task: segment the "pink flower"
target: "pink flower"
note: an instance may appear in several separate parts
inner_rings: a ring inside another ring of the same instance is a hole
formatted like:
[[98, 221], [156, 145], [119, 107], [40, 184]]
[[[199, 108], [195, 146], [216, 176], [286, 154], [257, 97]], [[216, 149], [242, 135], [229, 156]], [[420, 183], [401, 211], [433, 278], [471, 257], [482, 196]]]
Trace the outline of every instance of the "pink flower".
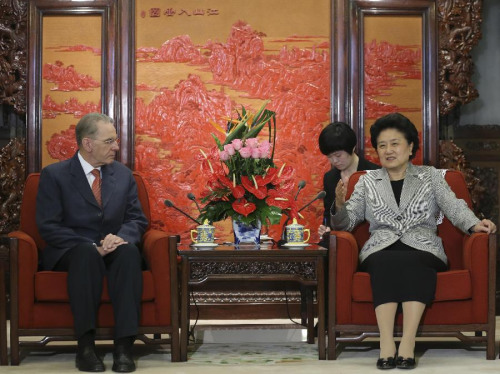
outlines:
[[233, 156], [235, 153], [235, 148], [230, 144], [226, 144], [228, 145], [224, 145], [224, 151], [225, 151], [231, 156]]
[[233, 147], [236, 151], [239, 151], [242, 147], [243, 146], [242, 141], [241, 139], [234, 139], [231, 143]]
[[262, 142], [261, 143], [259, 147], [261, 158], [268, 158], [270, 154], [271, 144], [269, 141], [266, 140]]
[[219, 152], [220, 160], [225, 161], [229, 160], [230, 156], [228, 152], [224, 150]]
[[259, 159], [261, 157], [261, 153], [259, 148], [251, 148], [251, 154], [252, 158], [257, 159]]
[[239, 150], [240, 155], [244, 158], [248, 158], [251, 157], [252, 153], [252, 149], [249, 147], [244, 147]]
[[256, 138], [248, 138], [250, 139], [246, 139], [245, 144], [248, 147], [253, 148], [257, 148], [259, 144], [258, 143], [258, 139]]

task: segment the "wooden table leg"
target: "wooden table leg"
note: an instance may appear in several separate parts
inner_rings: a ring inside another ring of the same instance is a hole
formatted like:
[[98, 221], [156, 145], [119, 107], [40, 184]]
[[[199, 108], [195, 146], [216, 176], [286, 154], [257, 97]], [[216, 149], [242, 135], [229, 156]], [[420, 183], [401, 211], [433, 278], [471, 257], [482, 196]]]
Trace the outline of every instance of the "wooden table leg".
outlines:
[[313, 291], [310, 287], [306, 287], [304, 293], [305, 291], [306, 297], [306, 304], [307, 316], [306, 320], [307, 326], [307, 341], [310, 345], [315, 343], [314, 324], [314, 304]]

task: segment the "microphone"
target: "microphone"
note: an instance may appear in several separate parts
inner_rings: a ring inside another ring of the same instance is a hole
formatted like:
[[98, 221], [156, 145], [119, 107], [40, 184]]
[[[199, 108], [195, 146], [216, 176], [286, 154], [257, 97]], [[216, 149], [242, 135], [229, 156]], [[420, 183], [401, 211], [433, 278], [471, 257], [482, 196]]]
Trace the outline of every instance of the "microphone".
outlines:
[[167, 199], [164, 202], [164, 203], [167, 207], [171, 207], [175, 209], [190, 219], [195, 222], [199, 225], [201, 224], [200, 222], [191, 216], [174, 205], [174, 204], [171, 200]]
[[197, 208], [201, 215], [201, 209], [198, 203], [194, 194], [190, 192], [190, 193], [187, 194], [188, 199], [189, 199], [193, 201], [194, 201]]
[[320, 199], [324, 199], [325, 195], [326, 197], [326, 192], [324, 191], [320, 191], [315, 198], [298, 210], [299, 213], [301, 211], [307, 207], [315, 201]]
[[294, 199], [296, 201], [300, 191], [305, 187], [306, 183], [306, 181], [304, 180], [300, 180], [302, 181], [299, 181], [298, 185], [298, 189]]

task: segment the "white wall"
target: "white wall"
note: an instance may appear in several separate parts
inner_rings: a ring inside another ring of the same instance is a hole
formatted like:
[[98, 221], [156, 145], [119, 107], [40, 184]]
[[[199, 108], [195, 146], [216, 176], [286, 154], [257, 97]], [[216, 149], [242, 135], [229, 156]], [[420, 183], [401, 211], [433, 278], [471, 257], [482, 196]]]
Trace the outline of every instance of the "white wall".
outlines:
[[472, 78], [474, 85], [479, 93], [479, 98], [461, 108], [460, 125], [473, 124], [485, 125], [490, 124], [495, 124], [500, 125], [500, 1], [496, 0], [483, 0], [483, 14], [482, 37], [477, 46], [473, 48], [472, 53], [475, 69]]

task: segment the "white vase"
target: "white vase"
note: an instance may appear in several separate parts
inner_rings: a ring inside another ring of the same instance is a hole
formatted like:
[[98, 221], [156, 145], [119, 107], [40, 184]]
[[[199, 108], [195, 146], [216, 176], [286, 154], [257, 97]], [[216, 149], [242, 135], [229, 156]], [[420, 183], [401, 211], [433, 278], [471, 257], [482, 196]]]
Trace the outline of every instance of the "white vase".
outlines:
[[260, 234], [262, 225], [259, 219], [255, 224], [248, 225], [238, 220], [233, 220], [232, 222], [234, 235], [235, 245], [244, 244], [244, 243], [249, 244], [254, 244], [258, 245], [260, 242]]

